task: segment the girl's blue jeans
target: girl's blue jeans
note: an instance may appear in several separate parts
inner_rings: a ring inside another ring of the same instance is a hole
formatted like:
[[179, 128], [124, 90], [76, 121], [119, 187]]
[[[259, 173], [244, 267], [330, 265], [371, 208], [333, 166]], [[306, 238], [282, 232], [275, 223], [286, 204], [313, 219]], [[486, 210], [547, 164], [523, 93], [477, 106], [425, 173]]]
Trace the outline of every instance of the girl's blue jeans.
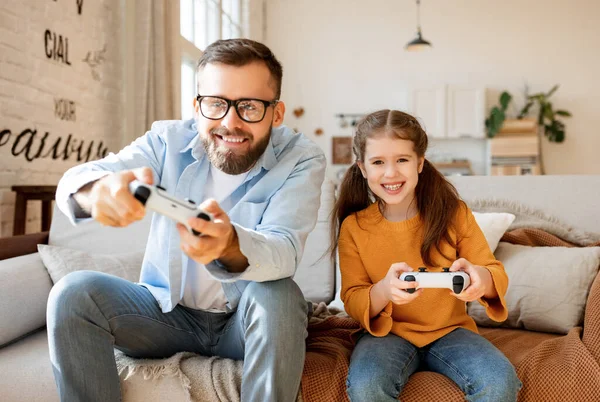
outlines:
[[422, 348], [418, 348], [402, 338], [393, 334], [382, 337], [375, 337], [368, 333], [361, 334], [351, 357], [347, 386], [348, 396], [352, 402], [365, 401], [375, 402], [384, 401], [397, 401], [402, 390], [411, 375], [417, 371], [433, 371], [444, 375], [456, 383], [463, 392], [467, 401], [490, 402], [516, 401], [517, 395], [522, 385], [511, 362], [493, 345], [483, 337], [469, 330], [458, 328], [436, 341]]

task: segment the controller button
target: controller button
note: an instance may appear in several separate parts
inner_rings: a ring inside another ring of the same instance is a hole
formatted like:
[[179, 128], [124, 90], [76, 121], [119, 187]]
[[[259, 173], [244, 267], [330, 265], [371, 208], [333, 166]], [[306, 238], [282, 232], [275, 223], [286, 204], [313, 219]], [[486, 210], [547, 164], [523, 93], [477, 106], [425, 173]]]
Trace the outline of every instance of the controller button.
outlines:
[[206, 221], [210, 221], [210, 219], [209, 215], [203, 212], [201, 212], [197, 215], [197, 219], [198, 218], [202, 219]]
[[[413, 275], [406, 275], [404, 279], [406, 281], [410, 282], [414, 282], [415, 280], [415, 276]], [[415, 292], [415, 289], [413, 288], [407, 288], [409, 289], [404, 289], [410, 294], [411, 294]]]
[[134, 197], [144, 205], [145, 205], [147, 201], [151, 194], [151, 190], [149, 188], [140, 186], [135, 190]]
[[187, 202], [195, 205], [196, 203], [192, 200], [188, 198], [185, 198], [185, 202], [186, 200]]
[[449, 272], [450, 267], [449, 269], [449, 267], [444, 267], [443, 270], [443, 272]]
[[166, 191], [167, 191], [166, 188], [163, 187], [159, 185], [158, 185], [155, 187], [161, 190]]
[[426, 269], [428, 268], [424, 267], [420, 267], [418, 268], [419, 272], [426, 272]]
[[452, 278], [453, 286], [453, 290], [455, 294], [458, 294], [462, 292], [464, 284], [464, 278], [460, 276], [455, 276]]

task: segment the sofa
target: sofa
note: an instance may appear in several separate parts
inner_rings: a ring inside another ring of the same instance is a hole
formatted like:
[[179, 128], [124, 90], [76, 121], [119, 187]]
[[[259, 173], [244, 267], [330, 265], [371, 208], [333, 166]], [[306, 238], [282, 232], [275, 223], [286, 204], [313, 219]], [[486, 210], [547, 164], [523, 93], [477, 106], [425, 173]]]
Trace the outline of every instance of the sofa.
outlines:
[[[523, 298], [512, 302], [520, 309], [519, 315], [502, 324], [485, 322], [485, 317], [476, 318], [481, 333], [499, 348], [515, 365], [524, 385], [518, 399], [524, 401], [569, 401], [596, 400], [600, 394], [600, 278], [592, 250], [600, 251], [600, 214], [597, 207], [600, 196], [600, 176], [530, 176], [508, 177], [465, 176], [451, 178], [461, 196], [473, 210], [483, 214], [510, 213], [517, 217], [500, 233], [498, 246], [508, 262], [524, 260], [527, 266], [545, 269], [537, 280], [519, 284], [523, 271], [516, 262], [508, 294], [516, 294], [519, 287], [526, 289]], [[137, 263], [144, 249], [149, 225], [149, 217], [126, 228], [107, 228], [92, 222], [73, 227], [56, 208], [49, 232], [0, 239], [0, 400], [13, 402], [28, 401], [58, 401], [49, 359], [45, 323], [46, 302], [54, 280], [74, 269], [112, 269], [114, 274], [132, 275], [122, 270], [124, 265]], [[303, 258], [294, 278], [316, 309], [309, 328], [307, 361], [300, 400], [346, 400], [344, 378], [351, 350], [347, 335], [357, 328], [339, 307], [339, 273], [334, 262], [324, 255], [329, 245], [329, 216], [335, 197], [335, 183], [325, 180], [317, 225], [308, 237]], [[239, 374], [243, 363], [180, 353], [171, 359], [139, 362], [117, 353], [124, 401], [239, 400]], [[407, 401], [463, 400], [461, 391], [445, 377], [432, 372], [419, 372], [412, 376], [400, 398]], [[574, 283], [578, 286], [566, 300], [561, 300], [541, 313], [532, 310], [527, 318], [522, 305], [529, 303], [534, 310], [543, 302], [527, 299], [534, 291], [550, 297]], [[307, 392], [309, 356], [312, 373], [311, 382], [322, 389], [322, 393]], [[526, 257], [533, 252], [544, 252], [550, 249], [555, 253], [546, 264], [539, 255]], [[339, 341], [336, 353], [327, 353], [328, 342]], [[211, 374], [204, 376], [193, 370], [194, 364], [204, 364], [202, 369]], [[586, 276], [580, 278], [578, 264], [587, 261]], [[476, 303], [471, 303], [468, 310], [475, 317], [479, 314]], [[583, 257], [568, 257], [576, 248], [587, 254]], [[325, 336], [317, 339], [316, 334], [329, 322]], [[554, 267], [565, 254], [569, 263]], [[336, 362], [326, 361], [335, 355]], [[579, 301], [571, 300], [571, 295], [577, 296]]]

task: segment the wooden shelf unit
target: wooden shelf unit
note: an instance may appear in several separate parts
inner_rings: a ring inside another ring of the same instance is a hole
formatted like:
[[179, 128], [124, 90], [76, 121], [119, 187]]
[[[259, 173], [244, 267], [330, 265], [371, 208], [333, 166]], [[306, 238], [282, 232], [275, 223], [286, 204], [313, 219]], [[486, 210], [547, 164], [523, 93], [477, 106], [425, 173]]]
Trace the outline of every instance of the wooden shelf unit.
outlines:
[[538, 175], [542, 173], [539, 164], [539, 139], [537, 122], [533, 119], [523, 119], [521, 120], [507, 120], [505, 124], [498, 134], [491, 141], [491, 175]]

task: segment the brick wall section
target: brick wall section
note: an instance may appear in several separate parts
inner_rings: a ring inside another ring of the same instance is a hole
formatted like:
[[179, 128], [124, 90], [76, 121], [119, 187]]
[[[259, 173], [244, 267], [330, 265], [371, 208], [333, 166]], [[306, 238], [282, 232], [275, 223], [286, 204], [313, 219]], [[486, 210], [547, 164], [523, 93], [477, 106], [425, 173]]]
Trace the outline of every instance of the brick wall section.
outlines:
[[[85, 151], [92, 140], [94, 145], [91, 159], [96, 159], [97, 144], [102, 141], [109, 152], [118, 151], [123, 132], [123, 90], [121, 16], [120, 0], [1, 0], [0, 5], [0, 132], [7, 129], [11, 131], [0, 138], [0, 237], [12, 235], [14, 203], [15, 194], [9, 188], [13, 185], [55, 185], [68, 168], [80, 163], [75, 152], [64, 161], [62, 156], [53, 160], [51, 147], [59, 138], [63, 139], [58, 149], [62, 150], [69, 134], [79, 143], [83, 142]], [[40, 231], [40, 202], [29, 202], [26, 233]], [[42, 153], [48, 155], [29, 161], [22, 150], [31, 134], [26, 134], [17, 142], [18, 136], [26, 129], [37, 130], [30, 148], [30, 157], [35, 156], [42, 143], [41, 138], [48, 133]], [[75, 120], [56, 116], [55, 101], [61, 99], [74, 102]], [[47, 57], [47, 52], [54, 53], [53, 34], [63, 36], [63, 61]], [[91, 50], [92, 61], [101, 61], [94, 69], [84, 59]], [[46, 48], [46, 29], [51, 32], [49, 44]], [[81, 14], [78, 14], [78, 3], [82, 4]], [[68, 39], [68, 58], [66, 51], [66, 39]]]

